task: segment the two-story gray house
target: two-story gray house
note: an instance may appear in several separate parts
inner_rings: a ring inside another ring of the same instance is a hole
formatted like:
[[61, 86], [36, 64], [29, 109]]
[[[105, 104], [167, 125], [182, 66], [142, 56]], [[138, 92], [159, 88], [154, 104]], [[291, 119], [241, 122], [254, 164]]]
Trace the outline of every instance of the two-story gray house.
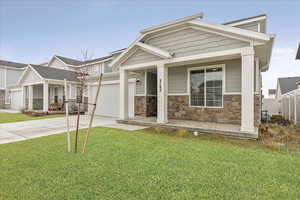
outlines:
[[27, 65], [22, 63], [11, 62], [11, 61], [0, 60], [0, 107], [1, 109], [6, 108], [10, 108], [11, 100], [11, 91], [9, 88], [17, 83]]

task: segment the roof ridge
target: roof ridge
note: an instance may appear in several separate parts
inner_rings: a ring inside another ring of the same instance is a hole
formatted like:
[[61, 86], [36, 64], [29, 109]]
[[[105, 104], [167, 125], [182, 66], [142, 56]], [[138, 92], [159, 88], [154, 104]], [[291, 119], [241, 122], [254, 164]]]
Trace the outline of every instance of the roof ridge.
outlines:
[[76, 59], [63, 56], [57, 55], [54, 56], [61, 58], [70, 59], [76, 61], [78, 61], [83, 62], [80, 60]]
[[17, 62], [6, 60], [4, 60], [0, 59], [0, 63], [2, 60], [2, 62], [6, 62], [19, 64], [28, 65], [25, 63]]
[[59, 70], [63, 71], [78, 73], [75, 71], [73, 71], [59, 68], [51, 67], [44, 66], [35, 64], [29, 64], [30, 66], [35, 67], [39, 67], [51, 69]]

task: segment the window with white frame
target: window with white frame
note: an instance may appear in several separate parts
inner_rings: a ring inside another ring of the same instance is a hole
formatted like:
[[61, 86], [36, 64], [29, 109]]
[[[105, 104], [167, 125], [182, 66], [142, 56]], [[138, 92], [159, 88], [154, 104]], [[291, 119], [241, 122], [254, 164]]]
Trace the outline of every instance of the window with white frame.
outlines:
[[224, 68], [222, 64], [218, 66], [214, 66], [194, 68], [189, 69], [189, 73], [190, 95], [190, 106], [209, 107], [223, 107], [223, 91], [224, 83], [223, 85], [224, 77]]

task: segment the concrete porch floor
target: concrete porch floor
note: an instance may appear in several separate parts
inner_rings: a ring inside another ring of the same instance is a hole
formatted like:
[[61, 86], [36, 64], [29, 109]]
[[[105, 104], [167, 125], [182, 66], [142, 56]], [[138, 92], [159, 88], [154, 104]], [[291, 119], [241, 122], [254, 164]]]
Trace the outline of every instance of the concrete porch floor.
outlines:
[[191, 131], [197, 131], [201, 133], [221, 134], [224, 135], [237, 137], [248, 138], [258, 138], [257, 130], [256, 129], [256, 133], [252, 133], [244, 132], [240, 131], [240, 125], [230, 124], [215, 123], [209, 122], [203, 122], [192, 120], [185, 120], [169, 119], [168, 123], [166, 124], [160, 124], [156, 122], [156, 117], [143, 117], [137, 116], [133, 119], [125, 120], [117, 120], [118, 123], [122, 123], [136, 125], [149, 126], [153, 126], [165, 128], [182, 129], [187, 129]]

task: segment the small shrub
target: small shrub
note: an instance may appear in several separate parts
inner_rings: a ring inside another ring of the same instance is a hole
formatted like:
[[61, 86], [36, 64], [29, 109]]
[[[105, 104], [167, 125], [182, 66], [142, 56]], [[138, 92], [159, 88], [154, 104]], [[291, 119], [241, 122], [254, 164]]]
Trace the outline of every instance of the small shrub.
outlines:
[[284, 119], [283, 116], [279, 115], [272, 115], [271, 119], [271, 123], [275, 123], [285, 126], [289, 126], [290, 124], [289, 120]]
[[178, 129], [177, 131], [177, 135], [182, 136], [188, 136], [190, 132], [186, 129]]

